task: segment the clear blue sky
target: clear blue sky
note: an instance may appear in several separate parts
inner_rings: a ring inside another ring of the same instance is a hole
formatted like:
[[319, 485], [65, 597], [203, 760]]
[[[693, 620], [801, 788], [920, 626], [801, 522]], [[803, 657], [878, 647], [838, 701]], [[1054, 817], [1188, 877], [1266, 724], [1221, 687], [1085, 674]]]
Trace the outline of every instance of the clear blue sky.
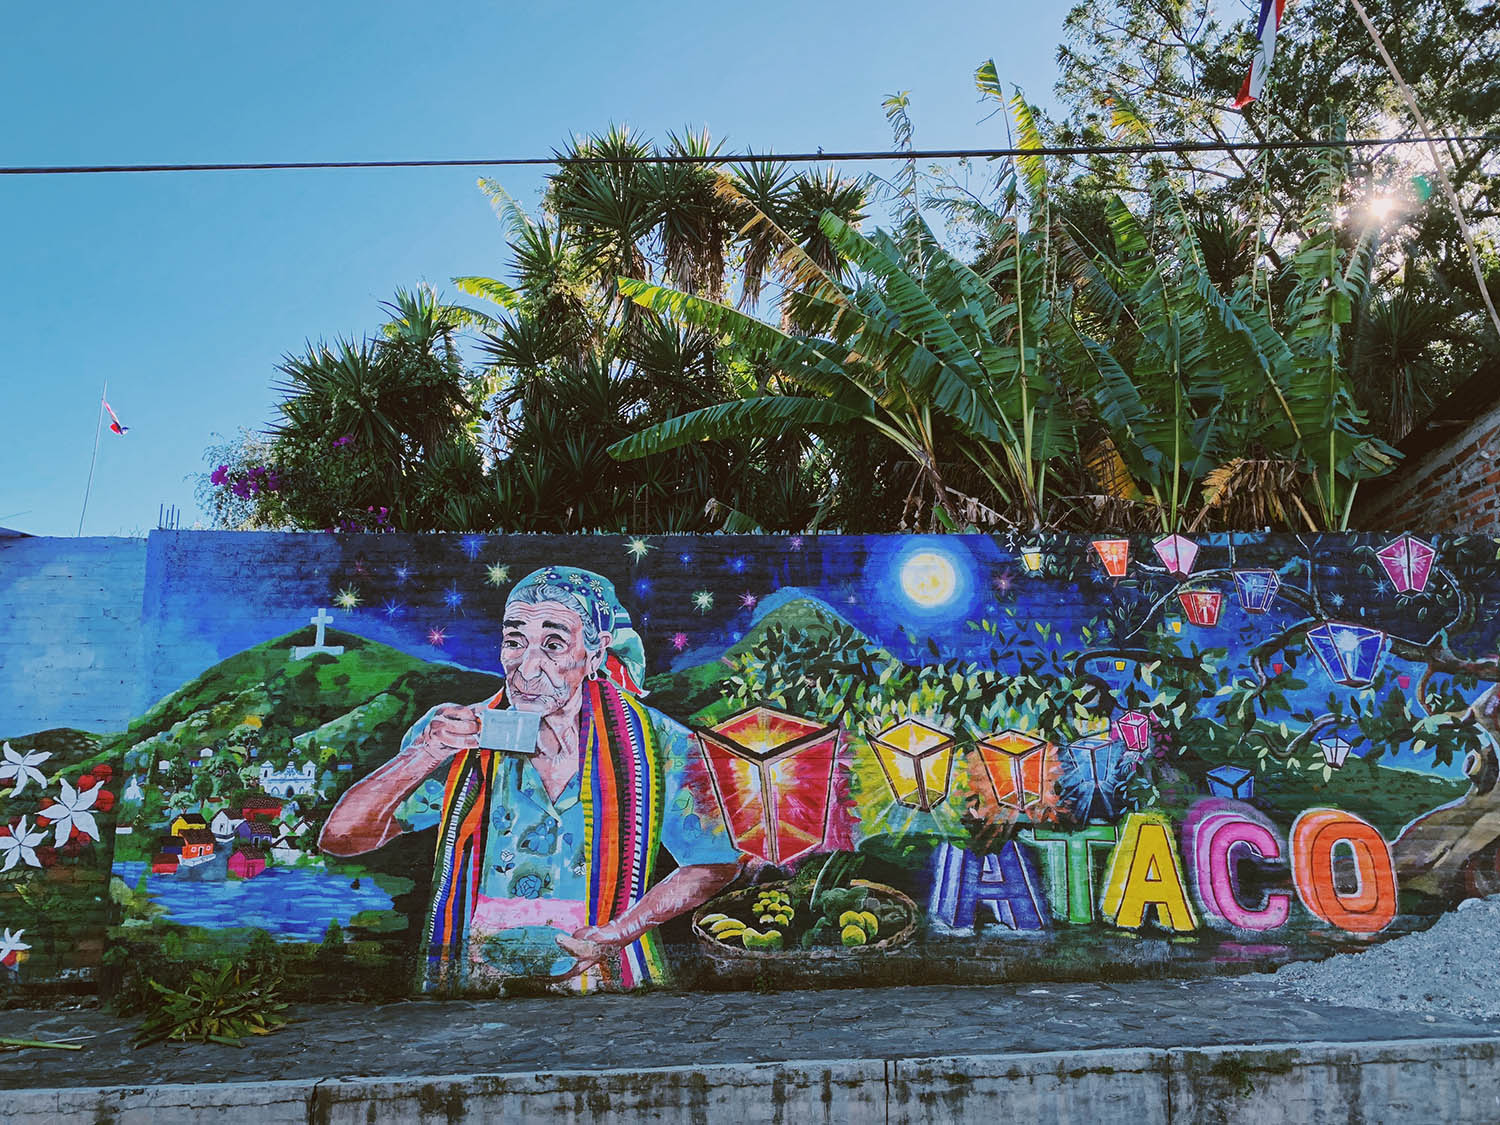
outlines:
[[[569, 135], [620, 121], [654, 136], [685, 125], [706, 126], [737, 149], [877, 148], [889, 143], [880, 103], [887, 92], [910, 89], [920, 147], [1002, 145], [1005, 126], [976, 101], [971, 72], [988, 56], [1035, 101], [1049, 100], [1065, 3], [817, 3], [697, 4], [280, 2], [231, 7], [198, 1], [120, 5], [10, 5], [0, 47], [0, 164], [40, 164], [447, 158], [548, 153]], [[193, 480], [212, 435], [270, 421], [274, 364], [309, 338], [368, 332], [379, 322], [377, 304], [397, 287], [503, 270], [503, 239], [470, 169], [0, 178], [0, 525], [51, 536], [76, 532], [103, 380], [130, 435], [104, 435], [84, 534], [141, 534], [155, 526], [159, 503], [177, 503], [194, 523]], [[523, 202], [534, 199], [541, 172], [511, 169], [496, 175]]]

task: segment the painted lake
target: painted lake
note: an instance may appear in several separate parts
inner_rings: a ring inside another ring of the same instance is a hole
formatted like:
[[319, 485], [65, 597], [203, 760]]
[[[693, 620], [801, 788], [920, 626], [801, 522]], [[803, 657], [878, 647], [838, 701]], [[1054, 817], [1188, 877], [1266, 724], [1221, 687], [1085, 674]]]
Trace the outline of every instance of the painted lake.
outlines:
[[[169, 875], [150, 875], [146, 886], [152, 901], [167, 909], [167, 919], [175, 923], [213, 929], [239, 927], [262, 929], [277, 937], [300, 941], [321, 941], [331, 920], [345, 927], [356, 913], [393, 909], [393, 899], [368, 876], [361, 877], [357, 888], [352, 877], [309, 868], [271, 867], [256, 877], [244, 880], [230, 879], [220, 882], [197, 882]], [[134, 888], [148, 865], [138, 861], [121, 861], [114, 864], [112, 871]]]

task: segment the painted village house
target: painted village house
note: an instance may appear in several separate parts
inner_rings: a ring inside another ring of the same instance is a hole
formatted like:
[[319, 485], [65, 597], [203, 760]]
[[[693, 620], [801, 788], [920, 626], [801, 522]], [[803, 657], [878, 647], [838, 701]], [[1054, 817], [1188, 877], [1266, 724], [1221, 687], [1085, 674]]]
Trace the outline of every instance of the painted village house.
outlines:
[[229, 858], [227, 866], [230, 874], [241, 879], [249, 879], [263, 873], [267, 867], [267, 859], [265, 851], [257, 847], [242, 846], [236, 848]]

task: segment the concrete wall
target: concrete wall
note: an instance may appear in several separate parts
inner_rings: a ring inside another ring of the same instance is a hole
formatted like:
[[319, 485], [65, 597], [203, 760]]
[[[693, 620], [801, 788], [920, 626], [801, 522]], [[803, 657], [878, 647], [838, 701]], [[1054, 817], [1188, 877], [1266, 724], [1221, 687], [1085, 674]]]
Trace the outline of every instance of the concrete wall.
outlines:
[[[1500, 890], [1500, 705], [1500, 573], [1494, 539], [1391, 536], [1136, 538], [347, 536], [159, 532], [142, 541], [18, 540], [0, 545], [0, 981], [86, 984], [112, 944], [141, 972], [228, 956], [274, 956], [296, 991], [316, 995], [634, 987], [650, 983], [742, 986], [1238, 971], [1417, 927], [1470, 894]], [[426, 737], [432, 707], [503, 699], [481, 750], [463, 725]], [[518, 583], [550, 568], [541, 616], [507, 608]], [[589, 651], [583, 619], [610, 638], [610, 653]], [[524, 720], [537, 711], [577, 758]]]

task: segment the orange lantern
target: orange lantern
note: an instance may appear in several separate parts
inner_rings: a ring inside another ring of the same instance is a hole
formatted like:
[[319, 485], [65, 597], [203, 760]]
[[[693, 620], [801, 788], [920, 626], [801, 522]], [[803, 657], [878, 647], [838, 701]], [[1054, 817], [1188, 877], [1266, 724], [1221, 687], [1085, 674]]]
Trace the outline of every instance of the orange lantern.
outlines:
[[1122, 577], [1127, 573], [1129, 554], [1129, 541], [1125, 539], [1112, 539], [1110, 540], [1096, 540], [1091, 543], [1098, 554], [1108, 574], [1112, 577]]
[[1018, 730], [1006, 729], [977, 742], [976, 750], [984, 769], [970, 773], [980, 790], [986, 790], [997, 806], [1021, 813], [1028, 812], [1039, 803], [1052, 783], [1055, 748], [1050, 742]]
[[787, 863], [821, 846], [826, 836], [831, 808], [834, 772], [842, 731], [837, 723], [827, 725], [763, 706], [755, 706], [739, 712], [710, 729], [694, 730], [707, 765], [714, 791], [735, 846], [741, 851], [775, 865]]
[[870, 737], [870, 743], [896, 801], [907, 807], [929, 812], [947, 798], [952, 770], [955, 743], [950, 733], [909, 717]]

